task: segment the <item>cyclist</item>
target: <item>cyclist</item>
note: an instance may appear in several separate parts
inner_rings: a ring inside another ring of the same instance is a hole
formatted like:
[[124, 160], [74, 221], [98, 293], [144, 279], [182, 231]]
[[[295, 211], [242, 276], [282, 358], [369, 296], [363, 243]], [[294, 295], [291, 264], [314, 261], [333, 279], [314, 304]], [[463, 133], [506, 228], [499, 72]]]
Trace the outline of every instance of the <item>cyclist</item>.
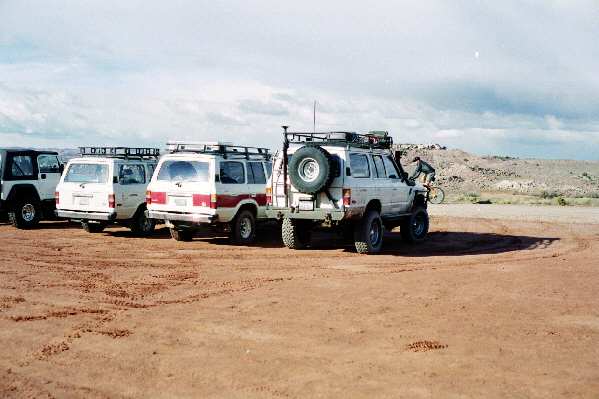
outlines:
[[435, 169], [428, 163], [422, 160], [418, 156], [413, 159], [412, 163], [417, 162], [416, 168], [410, 177], [411, 180], [415, 180], [422, 175], [422, 179], [421, 180], [424, 186], [430, 188], [430, 186], [435, 179]]

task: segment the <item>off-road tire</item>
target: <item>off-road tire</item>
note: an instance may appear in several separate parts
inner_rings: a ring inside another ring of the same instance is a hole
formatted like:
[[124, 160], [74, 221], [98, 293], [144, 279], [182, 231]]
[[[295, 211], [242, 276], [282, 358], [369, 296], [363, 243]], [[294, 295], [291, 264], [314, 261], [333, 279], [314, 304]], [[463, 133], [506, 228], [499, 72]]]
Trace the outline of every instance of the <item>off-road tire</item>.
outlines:
[[81, 221], [81, 225], [84, 230], [89, 233], [98, 233], [102, 232], [105, 228], [107, 226], [103, 223], [92, 223], [85, 221]]
[[14, 208], [9, 211], [8, 215], [10, 223], [15, 227], [21, 229], [29, 229], [35, 227], [40, 222], [42, 214], [41, 204], [35, 198], [27, 198], [16, 201]]
[[177, 241], [191, 241], [193, 237], [193, 230], [189, 229], [184, 229], [170, 228], [170, 234], [173, 239]]
[[334, 177], [334, 170], [335, 166], [334, 161], [330, 154], [324, 148], [317, 146], [304, 146], [294, 152], [288, 166], [288, 172], [291, 183], [296, 189], [302, 193], [309, 194], [316, 194], [325, 190], [329, 187]]
[[[354, 244], [357, 252], [362, 254], [369, 253], [377, 253], [381, 251], [383, 243], [384, 227], [382, 220], [378, 211], [374, 210], [369, 210], [364, 216], [361, 221], [357, 223], [354, 229]], [[371, 229], [377, 229], [376, 233]]]
[[138, 211], [132, 220], [131, 219], [130, 230], [136, 235], [144, 237], [150, 236], [153, 232], [155, 228], [155, 220], [147, 218], [145, 214], [145, 208], [143, 207], [138, 210]]
[[286, 247], [292, 249], [304, 249], [310, 244], [311, 236], [311, 227], [308, 221], [296, 219], [284, 218], [281, 228], [282, 240]]
[[[240, 245], [249, 245], [255, 241], [256, 233], [256, 221], [254, 215], [251, 211], [247, 210], [241, 210], [236, 216], [231, 224], [231, 230], [230, 237], [233, 242]], [[249, 231], [244, 229], [249, 228]]]
[[408, 219], [401, 224], [400, 229], [400, 233], [404, 241], [410, 243], [418, 243], [423, 241], [428, 233], [429, 221], [428, 213], [424, 207], [416, 207]]

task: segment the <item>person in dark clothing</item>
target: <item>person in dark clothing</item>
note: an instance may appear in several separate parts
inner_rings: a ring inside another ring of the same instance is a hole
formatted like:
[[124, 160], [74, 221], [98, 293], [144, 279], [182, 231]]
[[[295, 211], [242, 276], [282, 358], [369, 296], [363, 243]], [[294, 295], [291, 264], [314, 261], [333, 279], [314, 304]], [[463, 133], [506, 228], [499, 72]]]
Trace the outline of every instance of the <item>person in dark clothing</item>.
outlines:
[[410, 179], [415, 180], [422, 175], [421, 181], [425, 186], [429, 186], [435, 179], [435, 169], [428, 163], [422, 160], [418, 156], [413, 159], [412, 163], [413, 162], [417, 162], [416, 168], [410, 177]]

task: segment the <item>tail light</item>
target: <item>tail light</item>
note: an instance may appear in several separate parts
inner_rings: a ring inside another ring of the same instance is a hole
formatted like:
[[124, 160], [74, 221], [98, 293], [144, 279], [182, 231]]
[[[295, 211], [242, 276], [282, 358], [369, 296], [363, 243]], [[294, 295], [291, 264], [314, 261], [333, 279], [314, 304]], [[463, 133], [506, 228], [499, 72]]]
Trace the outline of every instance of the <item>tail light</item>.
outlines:
[[148, 200], [148, 196], [146, 196], [146, 202], [149, 204], [166, 204], [166, 193], [164, 192], [151, 192], [150, 190], [149, 195], [149, 203]]
[[58, 205], [59, 205], [60, 199], [60, 193], [57, 191], [55, 191], [54, 196], [55, 200], [55, 204]]
[[343, 205], [345, 206], [349, 206], [351, 203], [351, 189], [344, 189], [342, 190], [343, 196]]
[[217, 195], [214, 193], [210, 194], [193, 194], [192, 198], [193, 204], [193, 206], [209, 207], [212, 209], [216, 209], [217, 207]]
[[114, 209], [116, 206], [115, 195], [113, 194], [109, 194], [108, 197], [108, 207]]
[[146, 195], [145, 200], [146, 198], [146, 204], [148, 204], [148, 205], [152, 203], [151, 198], [151, 191], [146, 191]]
[[267, 187], [266, 190], [266, 202], [268, 205], [272, 205], [272, 187]]

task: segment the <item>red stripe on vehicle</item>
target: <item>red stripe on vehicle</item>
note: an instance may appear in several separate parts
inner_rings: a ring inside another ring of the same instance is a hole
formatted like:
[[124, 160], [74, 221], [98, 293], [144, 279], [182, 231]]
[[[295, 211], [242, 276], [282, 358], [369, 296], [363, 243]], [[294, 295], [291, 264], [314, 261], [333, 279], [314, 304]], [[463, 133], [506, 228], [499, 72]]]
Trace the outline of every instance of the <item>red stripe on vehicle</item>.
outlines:
[[238, 203], [245, 199], [251, 198], [249, 194], [229, 195], [227, 195], [217, 194], [217, 207], [236, 207]]

